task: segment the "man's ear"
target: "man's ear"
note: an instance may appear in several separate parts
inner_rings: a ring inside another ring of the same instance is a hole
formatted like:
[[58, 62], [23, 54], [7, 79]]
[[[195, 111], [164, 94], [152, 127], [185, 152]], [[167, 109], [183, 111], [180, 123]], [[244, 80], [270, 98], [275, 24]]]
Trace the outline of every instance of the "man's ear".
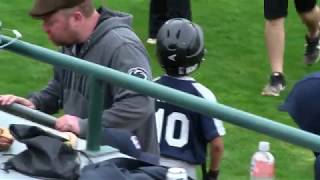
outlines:
[[73, 16], [75, 22], [79, 22], [83, 20], [84, 16], [83, 15], [80, 11], [75, 11], [72, 16]]

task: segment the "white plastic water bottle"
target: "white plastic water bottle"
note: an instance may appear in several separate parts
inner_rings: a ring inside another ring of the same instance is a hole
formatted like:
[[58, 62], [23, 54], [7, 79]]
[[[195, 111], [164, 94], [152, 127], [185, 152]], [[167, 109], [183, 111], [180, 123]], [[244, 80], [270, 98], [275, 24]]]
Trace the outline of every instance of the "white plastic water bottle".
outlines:
[[275, 163], [273, 155], [269, 152], [270, 148], [270, 146], [269, 142], [261, 141], [260, 143], [259, 141], [259, 146], [258, 151], [254, 153], [251, 160], [250, 179], [251, 180], [274, 180], [275, 172]]
[[169, 168], [167, 173], [166, 176], [166, 180], [187, 180], [187, 173], [185, 169], [183, 168]]

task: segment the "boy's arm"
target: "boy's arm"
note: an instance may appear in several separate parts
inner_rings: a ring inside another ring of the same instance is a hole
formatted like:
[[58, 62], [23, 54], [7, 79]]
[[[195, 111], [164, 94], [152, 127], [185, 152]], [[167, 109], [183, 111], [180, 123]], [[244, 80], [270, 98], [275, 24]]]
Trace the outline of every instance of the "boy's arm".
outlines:
[[219, 168], [220, 164], [223, 154], [224, 150], [224, 146], [223, 142], [222, 137], [218, 137], [214, 139], [209, 143], [210, 145], [210, 158], [211, 156], [210, 166], [209, 170], [206, 176], [207, 178], [207, 180], [217, 180], [218, 178], [219, 172]]

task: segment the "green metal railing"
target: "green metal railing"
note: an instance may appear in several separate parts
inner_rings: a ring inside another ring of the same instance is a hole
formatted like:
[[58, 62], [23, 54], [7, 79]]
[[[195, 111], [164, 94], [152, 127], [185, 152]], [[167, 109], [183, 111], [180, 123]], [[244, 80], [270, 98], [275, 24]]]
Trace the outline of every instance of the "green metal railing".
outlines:
[[[320, 136], [315, 135], [262, 117], [229, 107], [219, 103], [215, 103], [180, 91], [123, 73], [118, 71], [69, 56], [22, 41], [18, 41], [7, 47], [4, 49], [57, 66], [68, 68], [76, 72], [84, 74], [88, 76], [92, 79], [92, 92], [100, 92], [90, 94], [89, 126], [88, 141], [87, 149], [95, 151], [99, 151], [99, 143], [97, 139], [100, 134], [101, 124], [101, 118], [100, 114], [102, 109], [102, 104], [98, 99], [102, 99], [100, 89], [101, 84], [98, 82], [105, 81], [115, 85], [148, 95], [185, 108], [210, 116], [218, 118], [236, 125], [262, 133], [315, 151], [320, 151]], [[1, 44], [11, 42], [12, 38], [5, 36], [0, 36]], [[95, 139], [91, 134], [95, 132]]]

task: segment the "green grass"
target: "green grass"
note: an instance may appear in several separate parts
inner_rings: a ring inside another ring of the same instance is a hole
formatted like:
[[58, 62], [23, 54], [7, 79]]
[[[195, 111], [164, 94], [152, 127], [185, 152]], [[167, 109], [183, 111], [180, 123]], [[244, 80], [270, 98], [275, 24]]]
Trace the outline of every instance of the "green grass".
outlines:
[[[243, 0], [228, 1], [222, 0], [192, 0], [193, 20], [204, 28], [206, 45], [208, 51], [205, 61], [199, 71], [194, 74], [195, 78], [213, 91], [220, 102], [226, 105], [277, 121], [292, 126], [296, 126], [288, 115], [277, 110], [278, 105], [283, 101], [294, 83], [308, 73], [320, 70], [318, 65], [307, 67], [302, 62], [305, 29], [295, 12], [291, 0], [289, 6], [289, 15], [286, 22], [286, 37], [285, 72], [287, 76], [288, 87], [281, 97], [260, 97], [261, 90], [267, 81], [271, 69], [267, 61], [264, 39], [263, 1]], [[271, 142], [271, 150], [276, 159], [276, 180], [306, 180], [313, 179], [313, 156], [310, 150], [299, 147], [225, 122], [228, 134], [224, 137], [225, 147], [225, 152], [221, 168], [221, 180], [248, 180], [250, 159], [255, 151], [260, 140], [266, 140]], [[20, 95], [25, 95], [44, 86], [51, 75], [51, 66], [7, 52], [0, 51], [0, 94], [12, 93]], [[0, 19], [3, 23], [4, 27], [18, 29], [23, 35], [23, 40], [52, 49], [56, 48], [46, 39], [46, 35], [41, 30], [41, 24], [26, 15], [31, 5], [29, 1], [11, 0], [13, 1], [0, 2], [1, 10]], [[112, 8], [128, 12], [134, 14], [134, 29], [143, 41], [147, 38], [148, 20], [148, 0], [108, 0], [105, 4]], [[161, 75], [161, 70], [157, 63], [153, 46], [146, 45], [151, 57], [154, 76]], [[97, 5], [102, 2], [97, 0]]]

